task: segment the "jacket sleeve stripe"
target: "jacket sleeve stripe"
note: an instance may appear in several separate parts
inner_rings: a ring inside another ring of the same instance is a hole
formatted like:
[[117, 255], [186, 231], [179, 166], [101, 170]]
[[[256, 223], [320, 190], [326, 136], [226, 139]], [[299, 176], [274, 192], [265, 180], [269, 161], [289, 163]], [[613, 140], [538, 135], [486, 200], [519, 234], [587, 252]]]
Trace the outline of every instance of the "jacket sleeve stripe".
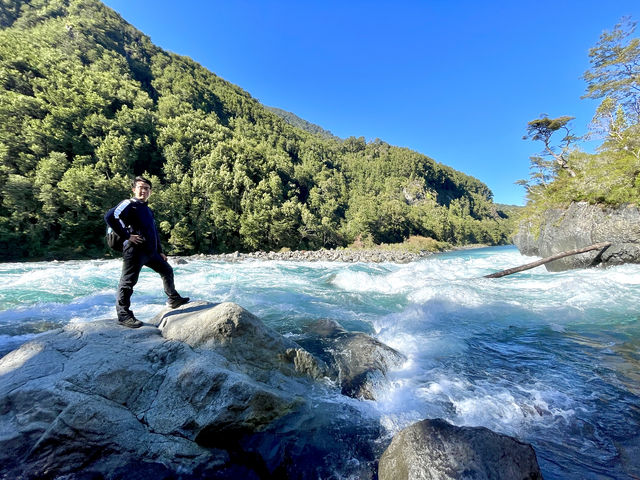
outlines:
[[128, 207], [131, 202], [130, 198], [129, 199], [124, 200], [118, 204], [114, 211], [114, 217], [120, 224], [122, 228], [126, 230], [126, 225], [123, 220], [120, 216], [124, 210]]
[[120, 219], [120, 215], [125, 208], [130, 204], [130, 200], [126, 199], [119, 203], [114, 212], [114, 216], [116, 219]]

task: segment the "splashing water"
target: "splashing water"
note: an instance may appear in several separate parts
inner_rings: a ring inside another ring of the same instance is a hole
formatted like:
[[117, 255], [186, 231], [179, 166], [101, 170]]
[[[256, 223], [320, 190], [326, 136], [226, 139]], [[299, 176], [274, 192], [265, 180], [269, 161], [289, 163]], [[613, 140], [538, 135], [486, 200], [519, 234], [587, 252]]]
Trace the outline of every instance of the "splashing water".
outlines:
[[[405, 354], [408, 360], [403, 367], [389, 374], [389, 383], [374, 402], [361, 402], [363, 410], [377, 417], [388, 433], [385, 442], [397, 431], [420, 419], [440, 417], [458, 425], [484, 426], [534, 444], [545, 479], [631, 479], [640, 477], [640, 266], [628, 265], [613, 268], [550, 273], [542, 267], [499, 279], [483, 279], [483, 275], [532, 261], [510, 246], [441, 253], [407, 265], [244, 261], [238, 264], [194, 258], [175, 268], [177, 290], [193, 299], [236, 302], [263, 319], [266, 324], [294, 340], [311, 321], [331, 317], [349, 330], [365, 331]], [[118, 260], [0, 264], [0, 356], [42, 332], [70, 323], [115, 318], [114, 298], [121, 266]], [[165, 308], [159, 276], [144, 268], [134, 294], [132, 309], [145, 322]]]

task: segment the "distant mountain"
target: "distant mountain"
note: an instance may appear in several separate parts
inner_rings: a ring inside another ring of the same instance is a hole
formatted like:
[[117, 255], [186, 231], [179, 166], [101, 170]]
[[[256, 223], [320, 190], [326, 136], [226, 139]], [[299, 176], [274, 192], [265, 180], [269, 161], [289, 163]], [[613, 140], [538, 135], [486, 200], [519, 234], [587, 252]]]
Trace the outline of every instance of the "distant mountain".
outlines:
[[227, 82], [189, 58], [162, 51], [147, 37], [97, 0], [2, 0], [0, 8], [0, 258], [63, 257], [104, 254], [102, 214], [130, 192], [129, 181], [136, 174], [147, 174], [155, 181], [151, 201], [164, 242], [172, 253], [217, 252], [240, 250], [311, 249], [349, 245], [352, 241], [379, 243], [400, 242], [412, 235], [458, 244], [507, 242], [508, 226], [497, 212], [487, 185], [419, 153], [377, 140], [350, 137], [341, 141], [324, 130], [312, 132], [309, 123], [264, 107], [242, 88]]
[[274, 107], [266, 106], [267, 109], [284, 119], [288, 123], [293, 126], [301, 129], [313, 134], [316, 134], [326, 138], [335, 139], [340, 139], [329, 131], [317, 125], [303, 119], [293, 113]]

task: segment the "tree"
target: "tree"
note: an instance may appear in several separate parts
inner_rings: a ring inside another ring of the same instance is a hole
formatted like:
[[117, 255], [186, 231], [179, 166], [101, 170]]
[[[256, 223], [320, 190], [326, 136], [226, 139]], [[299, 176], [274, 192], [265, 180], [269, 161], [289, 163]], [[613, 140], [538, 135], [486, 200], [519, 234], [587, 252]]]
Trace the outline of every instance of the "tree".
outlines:
[[606, 97], [597, 109], [591, 124], [591, 136], [600, 135], [604, 136], [604, 141], [598, 150], [603, 151], [610, 151], [628, 153], [632, 155], [636, 160], [640, 160], [640, 125], [636, 124], [629, 124], [629, 118], [626, 114], [622, 106], [617, 103], [612, 97]]
[[632, 22], [629, 17], [625, 17], [614, 28], [611, 32], [605, 31], [601, 36], [596, 46], [591, 49], [589, 54], [591, 67], [583, 76], [587, 84], [587, 92], [582, 98], [611, 98], [622, 107], [626, 115], [631, 118], [632, 123], [640, 123], [640, 38], [630, 38], [636, 29], [636, 22]]
[[[527, 127], [527, 135], [523, 136], [523, 139], [531, 139], [535, 141], [542, 141], [544, 145], [544, 149], [541, 155], [553, 158], [553, 163], [547, 163], [541, 161], [541, 157], [531, 157], [536, 166], [544, 170], [548, 168], [552, 169], [554, 164], [556, 167], [565, 171], [573, 178], [577, 175], [569, 165], [569, 155], [573, 146], [579, 138], [572, 133], [568, 123], [576, 117], [564, 116], [554, 118], [550, 118], [545, 113], [539, 118], [528, 122]], [[564, 136], [560, 141], [559, 145], [555, 146], [552, 143], [552, 138], [555, 133], [563, 130]]]
[[592, 136], [602, 136], [605, 140], [599, 150], [618, 151], [631, 153], [636, 159], [640, 159], [640, 134], [638, 126], [640, 122], [640, 38], [631, 38], [637, 25], [628, 18], [623, 18], [611, 32], [605, 31], [596, 46], [589, 51], [591, 69], [584, 73], [584, 78], [587, 83], [587, 92], [582, 98], [603, 99], [597, 109], [590, 127]]
[[[597, 204], [618, 205], [640, 201], [640, 104], [640, 39], [632, 37], [637, 25], [626, 17], [610, 32], [604, 32], [595, 47], [590, 50], [591, 68], [583, 75], [587, 85], [587, 92], [582, 98], [602, 99], [591, 123], [589, 137], [599, 136], [604, 139], [596, 154], [588, 154], [572, 147], [578, 138], [572, 134], [569, 125], [572, 117], [549, 118], [546, 114], [528, 123], [526, 138], [542, 141], [545, 146], [542, 155], [531, 157], [531, 179], [517, 182], [527, 187], [529, 201], [527, 215], [533, 222], [543, 209], [575, 202], [585, 201]], [[553, 136], [557, 133], [564, 133], [564, 137], [554, 146]]]

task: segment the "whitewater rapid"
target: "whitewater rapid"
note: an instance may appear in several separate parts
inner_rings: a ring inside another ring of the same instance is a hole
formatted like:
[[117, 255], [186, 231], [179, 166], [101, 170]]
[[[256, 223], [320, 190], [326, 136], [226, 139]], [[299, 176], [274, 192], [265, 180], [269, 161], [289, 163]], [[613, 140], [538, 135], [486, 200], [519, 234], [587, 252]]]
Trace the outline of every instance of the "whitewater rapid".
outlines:
[[[189, 257], [185, 265], [174, 265], [178, 291], [194, 299], [235, 302], [249, 310], [277, 331], [295, 340], [312, 321], [328, 317], [349, 330], [365, 331], [408, 356], [406, 364], [389, 374], [389, 383], [374, 402], [360, 402], [361, 408], [380, 420], [388, 437], [417, 420], [440, 417], [459, 425], [484, 426], [534, 444], [545, 478], [638, 478], [640, 466], [640, 266], [628, 265], [613, 268], [550, 273], [542, 267], [499, 279], [484, 279], [483, 275], [532, 261], [510, 246], [437, 254], [409, 264], [353, 264], [330, 262], [247, 261], [232, 263]], [[114, 297], [120, 271], [120, 260], [0, 263], [0, 356], [44, 331], [71, 323], [115, 318]], [[166, 307], [158, 274], [145, 269], [135, 290], [132, 307], [138, 318], [146, 322]]]

